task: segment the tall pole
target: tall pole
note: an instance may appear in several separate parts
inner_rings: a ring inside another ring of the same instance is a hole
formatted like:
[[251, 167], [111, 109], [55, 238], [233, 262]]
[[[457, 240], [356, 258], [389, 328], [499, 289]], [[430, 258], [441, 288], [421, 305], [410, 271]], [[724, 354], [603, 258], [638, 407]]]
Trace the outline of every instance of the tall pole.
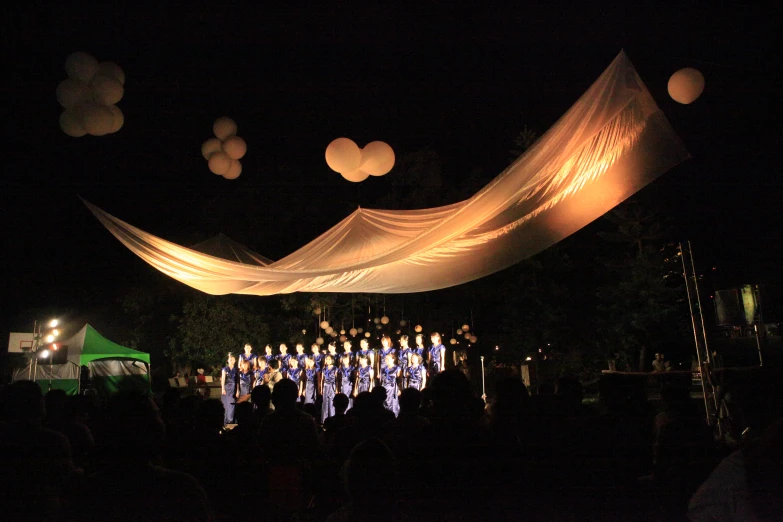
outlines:
[[758, 365], [763, 366], [763, 360], [761, 346], [760, 347], [759, 333], [758, 324], [754, 324], [755, 336], [760, 364]]
[[485, 380], [484, 361], [484, 357], [483, 355], [480, 357], [481, 361], [481, 365], [482, 385], [482, 398], [486, 404], [486, 399]]
[[685, 262], [685, 255], [682, 243], [679, 246], [681, 260], [683, 268], [683, 274], [686, 284], [686, 289], [688, 300], [696, 349], [696, 353], [701, 377], [701, 383], [706, 414], [708, 425], [712, 425], [712, 420], [710, 417], [710, 412], [705, 382], [706, 365], [702, 363], [701, 349], [698, 337], [698, 332], [695, 318], [693, 312], [691, 291], [690, 290], [690, 283]]

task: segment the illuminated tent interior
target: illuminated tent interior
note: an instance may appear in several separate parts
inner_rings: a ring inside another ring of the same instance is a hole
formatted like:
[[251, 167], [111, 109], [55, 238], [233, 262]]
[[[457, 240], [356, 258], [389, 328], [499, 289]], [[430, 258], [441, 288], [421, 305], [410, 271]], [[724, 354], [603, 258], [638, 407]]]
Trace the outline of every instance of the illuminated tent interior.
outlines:
[[139, 257], [168, 276], [211, 295], [235, 294], [268, 295], [300, 291], [396, 293], [418, 292], [449, 287], [474, 280], [510, 266], [545, 249], [582, 228], [688, 157], [688, 153], [653, 99], [625, 54], [621, 52], [581, 98], [526, 152], [470, 199], [447, 206], [420, 210], [381, 210], [360, 208], [305, 246], [276, 262], [244, 262], [239, 256], [222, 254], [219, 250], [189, 249], [154, 236], [116, 218], [89, 203], [84, 202], [111, 233]]

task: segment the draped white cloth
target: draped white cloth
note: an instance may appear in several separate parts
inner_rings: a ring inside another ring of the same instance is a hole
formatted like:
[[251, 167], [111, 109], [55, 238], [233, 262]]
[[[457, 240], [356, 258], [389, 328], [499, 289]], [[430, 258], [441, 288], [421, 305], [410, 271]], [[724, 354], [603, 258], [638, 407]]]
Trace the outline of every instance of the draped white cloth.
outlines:
[[541, 138], [511, 165], [470, 199], [443, 207], [419, 210], [377, 210], [360, 208], [314, 240], [283, 259], [264, 266], [247, 264], [204, 254], [164, 240], [132, 226], [87, 203], [94, 214], [128, 249], [165, 274], [205, 293], [220, 295], [229, 293], [263, 295], [301, 291], [338, 292], [406, 293], [446, 288], [486, 276], [529, 257], [567, 237], [617, 205], [689, 155], [649, 93], [625, 54], [621, 52], [591, 87]]

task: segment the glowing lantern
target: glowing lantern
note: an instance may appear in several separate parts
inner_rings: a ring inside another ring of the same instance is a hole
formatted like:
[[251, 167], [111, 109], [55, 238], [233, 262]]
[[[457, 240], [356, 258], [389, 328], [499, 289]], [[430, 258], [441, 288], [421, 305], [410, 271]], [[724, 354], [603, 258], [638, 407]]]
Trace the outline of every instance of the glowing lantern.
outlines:
[[357, 335], [358, 331], [356, 328], [351, 328], [349, 331], [350, 335], [355, 337]]
[[380, 324], [378, 324], [377, 326], [376, 324], [376, 329], [379, 330], [380, 330], [384, 327]]
[[89, 88], [86, 84], [76, 79], [69, 78], [60, 82], [57, 87], [56, 92], [56, 97], [61, 106], [65, 108], [71, 108], [83, 103], [90, 101], [91, 95]]
[[231, 118], [225, 117], [220, 117], [213, 123], [213, 133], [220, 141], [226, 141], [230, 136], [234, 136], [237, 131], [237, 124]]
[[457, 335], [461, 335], [463, 334], [463, 330], [461, 329], [457, 329], [456, 332]]
[[368, 338], [372, 335], [368, 332], [365, 332], [365, 337]]
[[463, 326], [462, 324], [462, 330], [466, 332], [470, 330], [470, 328], [468, 324], [464, 324]]
[[324, 343], [324, 339], [322, 337], [318, 337], [315, 342], [320, 346], [321, 345]]
[[476, 343], [477, 341], [477, 337], [475, 336], [470, 336], [469, 340], [470, 340], [471, 343]]
[[357, 332], [360, 333], [362, 333], [364, 331], [363, 328], [359, 327], [361, 328], [358, 328]]
[[231, 180], [238, 178], [242, 171], [242, 166], [240, 161], [231, 158], [231, 165], [227, 173], [223, 174], [223, 178]]
[[86, 84], [90, 82], [98, 69], [98, 63], [96, 59], [88, 53], [82, 52], [74, 52], [67, 57], [65, 63], [65, 68], [68, 78], [77, 79]]
[[406, 326], [407, 322], [407, 321], [403, 319], [404, 320], [400, 320], [400, 326]]
[[381, 319], [376, 317], [376, 318], [373, 319], [374, 324], [380, 324], [381, 320]]
[[414, 328], [414, 330], [418, 333], [422, 332], [423, 329], [421, 325], [416, 325]]
[[453, 339], [450, 339], [450, 343], [451, 345], [455, 345], [457, 344], [457, 340], [455, 338], [451, 338]]
[[201, 153], [205, 160], [209, 160], [210, 156], [214, 153], [222, 150], [222, 146], [221, 141], [216, 138], [210, 138], [204, 142], [201, 147]]
[[103, 105], [113, 105], [119, 102], [122, 98], [124, 94], [124, 89], [122, 84], [114, 78], [98, 74], [94, 77], [90, 83], [94, 100]]
[[332, 335], [330, 334], [332, 334], [334, 330], [333, 327], [329, 326], [328, 325], [325, 329], [326, 334]]
[[368, 173], [359, 169], [355, 169], [357, 170], [341, 173], [341, 176], [345, 179], [352, 182], [361, 182], [365, 180], [369, 177]]
[[313, 312], [314, 315], [320, 315], [322, 311], [320, 307], [318, 307], [314, 309]]
[[95, 136], [102, 136], [110, 133], [114, 125], [114, 115], [108, 107], [94, 103], [84, 105], [81, 109], [82, 119], [84, 128], [88, 134]]
[[669, 79], [667, 88], [670, 95], [674, 100], [682, 104], [689, 104], [695, 101], [703, 92], [705, 85], [705, 80], [701, 72], [692, 68], [683, 68], [674, 73]]
[[347, 138], [342, 137], [334, 140], [328, 145], [325, 154], [326, 164], [333, 170], [339, 173], [350, 173], [358, 169], [361, 161], [361, 150], [356, 143]]
[[82, 137], [87, 133], [82, 124], [80, 115], [75, 109], [69, 109], [61, 113], [59, 120], [60, 127], [65, 134], [72, 137]]
[[389, 324], [390, 320], [389, 317], [385, 316], [383, 316], [380, 320], [381, 323], [385, 325], [388, 324]]
[[471, 336], [470, 333], [465, 333], [464, 336], [465, 339], [468, 340], [472, 337]]
[[325, 320], [320, 323], [320, 327], [323, 329], [327, 329], [329, 326], [329, 322]]
[[209, 156], [208, 165], [210, 171], [217, 175], [224, 175], [228, 173], [232, 165], [232, 160], [224, 151], [218, 151]]
[[233, 159], [238, 160], [245, 156], [247, 150], [247, 146], [245, 140], [238, 136], [229, 136], [222, 145], [222, 149]]
[[96, 74], [107, 76], [116, 80], [121, 84], [124, 85], [126, 77], [123, 71], [116, 63], [108, 61], [98, 63], [98, 69]]
[[114, 119], [114, 124], [110, 133], [115, 133], [121, 129], [124, 124], [124, 115], [120, 109], [117, 106], [113, 105], [109, 107], [113, 115]]
[[367, 144], [361, 152], [361, 161], [360, 166], [361, 170], [373, 176], [382, 176], [386, 174], [393, 168], [395, 161], [395, 156], [393, 150], [387, 143], [380, 141], [374, 141]]

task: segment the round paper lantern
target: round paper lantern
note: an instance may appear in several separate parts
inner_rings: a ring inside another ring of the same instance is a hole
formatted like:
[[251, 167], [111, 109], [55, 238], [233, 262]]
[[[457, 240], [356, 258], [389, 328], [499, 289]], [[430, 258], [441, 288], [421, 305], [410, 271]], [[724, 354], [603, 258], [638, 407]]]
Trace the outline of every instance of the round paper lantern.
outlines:
[[343, 329], [341, 329], [340, 332], [341, 335], [343, 335], [347, 332]]
[[242, 166], [240, 160], [231, 159], [231, 165], [228, 171], [222, 176], [226, 179], [232, 180], [237, 178], [241, 175], [242, 171]]
[[115, 63], [110, 61], [99, 62], [97, 73], [98, 74], [110, 77], [116, 80], [121, 84], [124, 85], [126, 79], [125, 74], [121, 68]]
[[224, 151], [218, 151], [209, 156], [208, 165], [210, 171], [217, 175], [224, 175], [228, 172], [232, 165], [232, 160]]
[[420, 325], [416, 325], [414, 328], [414, 330], [418, 333], [420, 333], [422, 330], [422, 326]]
[[366, 333], [364, 334], [366, 338], [368, 338], [372, 335], [368, 332], [364, 332]]
[[345, 137], [334, 139], [327, 147], [325, 153], [326, 164], [333, 170], [340, 173], [345, 173], [352, 172], [358, 169], [361, 161], [361, 150], [355, 142]]
[[385, 325], [389, 323], [390, 321], [389, 317], [387, 316], [383, 316], [380, 320], [381, 323]]
[[69, 78], [79, 80], [87, 85], [96, 73], [98, 69], [98, 63], [96, 59], [88, 53], [82, 52], [75, 52], [67, 56], [65, 63], [65, 69]]
[[384, 327], [380, 324], [378, 324], [377, 326], [376, 324], [376, 329], [379, 330], [380, 330]]
[[355, 337], [357, 335], [358, 331], [356, 328], [351, 328], [349, 331], [350, 335]]
[[692, 68], [683, 68], [674, 73], [670, 78], [668, 82], [668, 91], [672, 99], [682, 104], [689, 104], [695, 101], [703, 92], [705, 85], [705, 80], [701, 72]]
[[376, 325], [381, 323], [381, 319], [376, 317], [376, 318], [373, 319], [374, 324], [376, 324]]
[[466, 332], [470, 330], [470, 328], [468, 324], [464, 324], [463, 326], [462, 324], [462, 330]]
[[235, 136], [229, 136], [222, 145], [222, 149], [233, 159], [241, 159], [247, 153], [247, 146], [245, 141], [241, 137]]
[[317, 343], [315, 344], [322, 345], [324, 343], [324, 339], [322, 337], [318, 337], [315, 342]]
[[374, 141], [367, 144], [362, 151], [361, 156], [361, 161], [360, 166], [361, 170], [373, 176], [382, 176], [386, 174], [393, 168], [395, 161], [395, 156], [392, 148], [384, 142], [380, 141]]
[[84, 127], [88, 134], [95, 136], [102, 136], [110, 133], [114, 125], [114, 115], [109, 107], [93, 103], [85, 104], [81, 109], [82, 119]]
[[471, 335], [469, 333], [465, 333], [464, 336], [465, 339], [468, 340], [470, 339]]
[[396, 334], [398, 335], [401, 334], [401, 330], [397, 329], [399, 330], [396, 330]]
[[85, 135], [86, 131], [83, 126], [80, 113], [74, 109], [67, 109], [59, 116], [59, 123], [60, 127], [65, 134], [72, 137], [81, 137]]
[[337, 335], [338, 335], [336, 331], [332, 331], [329, 335], [332, 337], [337, 337]]
[[345, 335], [341, 335], [340, 337], [340, 341], [343, 342], [347, 341], [347, 337]]
[[306, 329], [303, 329], [302, 332], [303, 335], [306, 334]]
[[451, 338], [450, 341], [449, 341], [451, 345], [455, 345], [457, 344], [457, 340], [455, 338]]
[[471, 343], [476, 343], [477, 341], [477, 337], [475, 336], [470, 336], [470, 339], [469, 339]]
[[463, 334], [463, 330], [461, 329], [457, 329], [456, 332], [457, 335], [461, 335]]
[[361, 182], [365, 180], [369, 177], [369, 174], [362, 170], [358, 169], [350, 172], [341, 173], [341, 176], [345, 179], [352, 182]]
[[115, 105], [109, 107], [113, 115], [114, 119], [114, 124], [110, 133], [116, 133], [121, 129], [124, 124], [124, 115], [120, 109]]
[[94, 76], [90, 85], [92, 90], [94, 100], [99, 103], [107, 106], [116, 104], [122, 99], [124, 92], [123, 84], [111, 77], [98, 74]]
[[331, 335], [334, 330], [333, 327], [329, 326], [328, 325], [325, 329], [325, 331], [326, 333]]
[[76, 79], [69, 78], [59, 83], [56, 90], [56, 96], [58, 103], [65, 108], [70, 108], [83, 103], [91, 101], [91, 93], [89, 87], [84, 83]]
[[364, 331], [363, 328], [362, 329], [361, 327], [357, 329], [358, 334], [359, 333], [362, 333]]
[[209, 138], [202, 144], [201, 149], [201, 153], [205, 160], [209, 160], [210, 156], [214, 153], [222, 150], [222, 146], [221, 141], [216, 138]]
[[320, 327], [323, 329], [327, 329], [329, 326], [329, 322], [325, 320], [320, 323]]
[[403, 319], [404, 320], [400, 320], [400, 326], [406, 326], [407, 322], [407, 321]]
[[322, 311], [323, 310], [319, 307], [318, 307], [314, 309], [313, 312], [314, 315], [320, 315]]
[[220, 117], [213, 123], [213, 133], [219, 140], [224, 141], [231, 136], [235, 135], [237, 131], [237, 124], [231, 118], [225, 117]]

